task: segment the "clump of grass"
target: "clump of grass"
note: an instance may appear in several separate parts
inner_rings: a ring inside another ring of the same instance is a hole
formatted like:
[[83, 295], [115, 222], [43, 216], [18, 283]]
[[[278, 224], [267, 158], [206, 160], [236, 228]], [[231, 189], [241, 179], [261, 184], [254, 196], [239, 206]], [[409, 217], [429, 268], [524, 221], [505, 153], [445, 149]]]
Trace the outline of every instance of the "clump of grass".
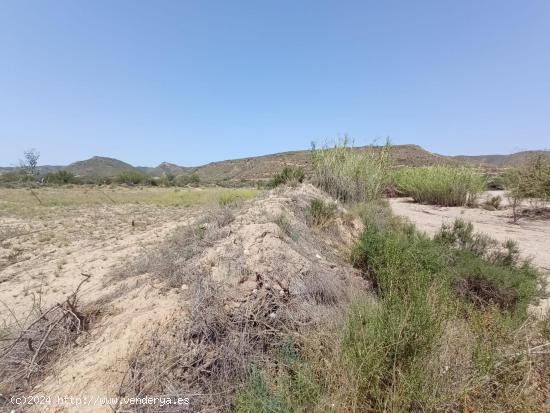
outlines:
[[310, 201], [308, 212], [308, 217], [311, 224], [315, 226], [325, 226], [328, 222], [334, 218], [337, 210], [336, 204], [324, 201], [316, 198]]
[[217, 201], [218, 201], [219, 206], [225, 207], [230, 206], [236, 204], [240, 201], [246, 199], [246, 198], [241, 196], [241, 194], [236, 192], [232, 193], [228, 192], [219, 196]]
[[267, 187], [270, 188], [274, 188], [283, 184], [296, 185], [303, 182], [305, 178], [305, 172], [303, 168], [296, 166], [289, 166], [284, 168], [281, 172], [277, 174], [268, 182]]
[[389, 160], [390, 144], [381, 147], [354, 148], [345, 138], [331, 147], [327, 146], [318, 149], [313, 145], [312, 152], [314, 167], [314, 181], [318, 186], [336, 199], [346, 202], [361, 202], [376, 199], [381, 196], [385, 186], [389, 167]]
[[396, 182], [397, 189], [401, 194], [412, 197], [416, 202], [430, 204], [445, 206], [474, 206], [479, 195], [484, 190], [485, 185], [484, 177], [475, 170], [471, 168], [463, 167], [439, 166], [430, 166], [426, 167], [407, 168], [395, 172], [394, 178]]
[[278, 225], [282, 232], [293, 240], [295, 241], [298, 239], [299, 235], [297, 231], [295, 231], [287, 215], [283, 214], [281, 214], [275, 219], [275, 223]]

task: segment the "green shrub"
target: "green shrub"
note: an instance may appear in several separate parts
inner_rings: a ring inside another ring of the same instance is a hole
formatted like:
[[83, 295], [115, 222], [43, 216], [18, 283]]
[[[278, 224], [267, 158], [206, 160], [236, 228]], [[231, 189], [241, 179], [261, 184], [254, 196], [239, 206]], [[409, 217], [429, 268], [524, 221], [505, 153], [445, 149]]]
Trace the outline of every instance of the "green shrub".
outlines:
[[262, 370], [257, 366], [252, 367], [246, 386], [237, 396], [234, 412], [250, 413], [254, 412], [277, 413], [306, 412], [314, 411], [320, 400], [321, 388], [310, 366], [302, 359], [293, 339], [288, 338], [273, 357], [279, 366], [277, 371]]
[[72, 173], [68, 171], [64, 170], [58, 170], [60, 171], [50, 172], [46, 175], [45, 180], [48, 184], [60, 185], [67, 184], [75, 184], [80, 183], [80, 180]]
[[507, 172], [505, 179], [507, 188], [512, 193], [514, 197], [522, 198], [533, 198], [550, 199], [550, 157], [539, 156], [532, 159], [524, 166]]
[[308, 217], [311, 224], [317, 226], [322, 226], [329, 222], [335, 215], [337, 210], [337, 206], [333, 203], [328, 202], [326, 203], [319, 199], [314, 199], [309, 203]]
[[127, 170], [120, 173], [117, 177], [117, 182], [126, 184], [131, 185], [136, 185], [145, 183], [147, 179], [147, 175], [137, 171]]
[[398, 192], [411, 197], [417, 202], [445, 206], [474, 206], [478, 196], [484, 189], [485, 185], [484, 178], [475, 169], [464, 167], [436, 166], [430, 166], [428, 167], [407, 168], [395, 172], [394, 176]]
[[14, 184], [24, 182], [29, 182], [34, 180], [34, 177], [26, 173], [24, 169], [18, 168], [16, 170], [0, 174], [0, 184]]
[[506, 189], [506, 181], [505, 176], [501, 175], [491, 175], [486, 177], [486, 186], [487, 190], [502, 190]]
[[303, 168], [295, 166], [289, 166], [284, 168], [281, 172], [277, 174], [268, 182], [267, 186], [270, 188], [274, 188], [280, 185], [287, 184], [295, 184], [303, 182], [305, 178], [305, 173]]
[[346, 202], [363, 202], [381, 197], [386, 183], [389, 166], [389, 157], [390, 147], [389, 143], [382, 147], [353, 148], [349, 143], [346, 137], [331, 147], [326, 146], [319, 149], [313, 146], [312, 153], [314, 168], [314, 181], [318, 186], [336, 199]]
[[198, 185], [200, 182], [200, 177], [195, 173], [194, 173], [190, 175], [185, 175], [176, 177], [175, 182], [176, 186], [189, 186], [187, 185], [193, 186]]
[[[501, 364], [518, 366], [502, 356], [502, 346], [521, 348], [523, 342], [517, 339], [517, 329], [521, 328], [527, 318], [527, 306], [536, 296], [539, 273], [520, 259], [516, 244], [508, 242], [503, 246], [495, 241], [474, 233], [472, 225], [460, 220], [443, 228], [433, 240], [417, 232], [414, 227], [391, 218], [382, 223], [366, 219], [364, 231], [353, 252], [353, 261], [373, 283], [378, 293], [380, 304], [358, 302], [351, 308], [343, 342], [344, 353], [360, 384], [359, 411], [409, 411], [452, 410], [453, 398], [470, 397], [474, 398], [487, 397], [483, 392], [481, 397], [467, 384], [488, 379], [501, 383], [486, 403], [506, 403], [512, 401], [511, 389], [517, 393], [522, 385], [498, 376]], [[474, 369], [461, 373], [462, 389], [453, 383], [444, 387], [439, 381], [446, 379], [437, 363], [441, 349], [443, 337], [449, 329], [465, 324], [459, 335], [465, 340], [472, 333], [474, 344], [463, 350], [465, 359], [456, 360], [457, 365], [466, 365], [472, 360]], [[526, 401], [530, 395], [526, 392], [522, 397]], [[523, 378], [528, 373], [522, 369]]]

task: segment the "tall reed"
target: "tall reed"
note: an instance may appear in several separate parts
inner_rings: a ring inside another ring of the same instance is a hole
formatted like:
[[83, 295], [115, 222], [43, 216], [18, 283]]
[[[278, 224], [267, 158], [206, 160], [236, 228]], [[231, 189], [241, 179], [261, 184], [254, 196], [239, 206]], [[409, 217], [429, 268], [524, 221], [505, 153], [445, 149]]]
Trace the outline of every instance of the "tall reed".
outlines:
[[445, 206], [470, 206], [474, 205], [479, 195], [485, 188], [485, 179], [478, 171], [472, 168], [464, 167], [442, 166], [428, 166], [426, 167], [406, 168], [394, 172], [393, 177], [398, 192], [404, 195], [412, 197], [416, 202], [430, 204]]
[[388, 141], [383, 147], [370, 146], [362, 148], [353, 147], [348, 138], [337, 141], [333, 146], [326, 145], [321, 148], [312, 147], [312, 152], [314, 167], [314, 182], [321, 188], [338, 200], [346, 202], [361, 202], [379, 198], [382, 194], [386, 181], [389, 168], [389, 154], [391, 146]]

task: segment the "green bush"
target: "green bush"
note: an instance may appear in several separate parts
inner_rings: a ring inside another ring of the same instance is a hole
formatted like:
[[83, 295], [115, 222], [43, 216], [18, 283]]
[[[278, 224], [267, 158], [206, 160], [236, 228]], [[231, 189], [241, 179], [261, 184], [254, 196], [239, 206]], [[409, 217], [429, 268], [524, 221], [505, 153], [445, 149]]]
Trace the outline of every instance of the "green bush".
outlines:
[[45, 178], [46, 183], [51, 184], [57, 185], [70, 184], [76, 184], [80, 182], [78, 178], [72, 173], [68, 171], [64, 170], [57, 171], [48, 173]]
[[1, 174], [0, 175], [0, 184], [14, 184], [23, 182], [27, 182], [34, 181], [34, 177], [26, 173], [26, 171], [19, 168], [15, 170]]
[[200, 182], [200, 177], [195, 173], [194, 173], [190, 175], [180, 176], [176, 177], [175, 182], [176, 186], [189, 186], [187, 185], [193, 186], [198, 185]]
[[501, 175], [491, 175], [486, 177], [486, 186], [487, 190], [502, 190], [506, 189], [506, 181], [505, 176]]
[[349, 144], [348, 139], [343, 139], [331, 147], [326, 146], [318, 149], [313, 145], [312, 152], [314, 167], [314, 181], [318, 186], [336, 199], [346, 202], [363, 202], [381, 197], [386, 184], [389, 167], [389, 153], [391, 147], [388, 143], [382, 147], [355, 148]]
[[505, 179], [507, 188], [511, 192], [517, 197], [524, 198], [533, 198], [550, 199], [550, 158], [541, 156], [532, 159], [523, 167], [510, 171], [505, 175]]
[[337, 206], [333, 203], [328, 202], [326, 203], [319, 199], [313, 199], [310, 203], [308, 213], [309, 220], [312, 225], [319, 226], [323, 226], [332, 219], [335, 215], [337, 210]]
[[136, 185], [145, 183], [147, 179], [146, 175], [140, 172], [136, 171], [127, 170], [120, 173], [117, 177], [117, 182], [122, 183], [129, 185]]
[[280, 367], [277, 371], [261, 370], [256, 366], [252, 367], [246, 386], [237, 396], [235, 412], [249, 413], [254, 412], [277, 413], [306, 412], [314, 411], [320, 400], [321, 388], [310, 366], [302, 358], [293, 340], [288, 338], [273, 357]]
[[281, 172], [277, 174], [268, 182], [267, 186], [270, 188], [274, 188], [280, 185], [287, 184], [295, 184], [303, 182], [305, 178], [305, 173], [303, 168], [294, 166], [289, 166], [284, 168]]
[[[470, 393], [472, 397], [480, 397], [470, 387], [457, 388], [456, 384], [443, 387], [438, 381], [445, 378], [429, 369], [437, 362], [443, 335], [450, 329], [465, 323], [467, 329], [460, 333], [464, 340], [468, 334], [474, 334], [473, 340], [476, 344], [464, 350], [467, 359], [457, 361], [458, 365], [469, 363], [470, 356], [475, 368], [459, 378], [465, 383], [473, 383], [486, 376], [495, 381], [499, 366], [511, 362], [502, 356], [501, 346], [522, 346], [515, 338], [527, 318], [527, 306], [536, 296], [539, 273], [520, 259], [516, 245], [508, 241], [502, 249], [496, 241], [474, 233], [471, 225], [459, 220], [451, 226], [445, 226], [433, 240], [418, 232], [414, 227], [391, 218], [384, 223], [366, 219], [364, 231], [352, 254], [354, 262], [375, 285], [380, 301], [379, 305], [361, 301], [351, 308], [343, 342], [344, 353], [360, 384], [360, 411], [413, 411], [448, 410], [453, 403], [452, 399]], [[501, 386], [491, 397], [491, 403], [501, 403], [500, 399], [510, 401], [507, 393], [511, 387], [518, 391], [513, 382], [501, 378]], [[477, 322], [485, 323], [482, 329]]]
[[394, 178], [398, 192], [403, 195], [412, 197], [416, 202], [430, 204], [445, 206], [471, 206], [475, 205], [478, 195], [485, 189], [485, 178], [472, 168], [463, 167], [437, 166], [425, 167], [407, 168], [394, 172]]

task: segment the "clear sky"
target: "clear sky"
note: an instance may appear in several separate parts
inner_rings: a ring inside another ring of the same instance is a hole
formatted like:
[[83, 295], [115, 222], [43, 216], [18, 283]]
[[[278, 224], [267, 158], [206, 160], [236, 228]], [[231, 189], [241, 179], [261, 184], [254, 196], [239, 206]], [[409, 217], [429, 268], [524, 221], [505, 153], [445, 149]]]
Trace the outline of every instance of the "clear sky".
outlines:
[[507, 153], [524, 149], [550, 149], [550, 0], [321, 1], [288, 0], [266, 1], [128, 1], [0, 0], [0, 165], [16, 165], [25, 148], [38, 148], [43, 164], [63, 164], [97, 155], [112, 156], [136, 165], [156, 165], [164, 160], [183, 165], [197, 165], [211, 161], [308, 148], [311, 141], [322, 142], [348, 133], [359, 145], [389, 136], [394, 143], [416, 143], [431, 151], [444, 154]]

